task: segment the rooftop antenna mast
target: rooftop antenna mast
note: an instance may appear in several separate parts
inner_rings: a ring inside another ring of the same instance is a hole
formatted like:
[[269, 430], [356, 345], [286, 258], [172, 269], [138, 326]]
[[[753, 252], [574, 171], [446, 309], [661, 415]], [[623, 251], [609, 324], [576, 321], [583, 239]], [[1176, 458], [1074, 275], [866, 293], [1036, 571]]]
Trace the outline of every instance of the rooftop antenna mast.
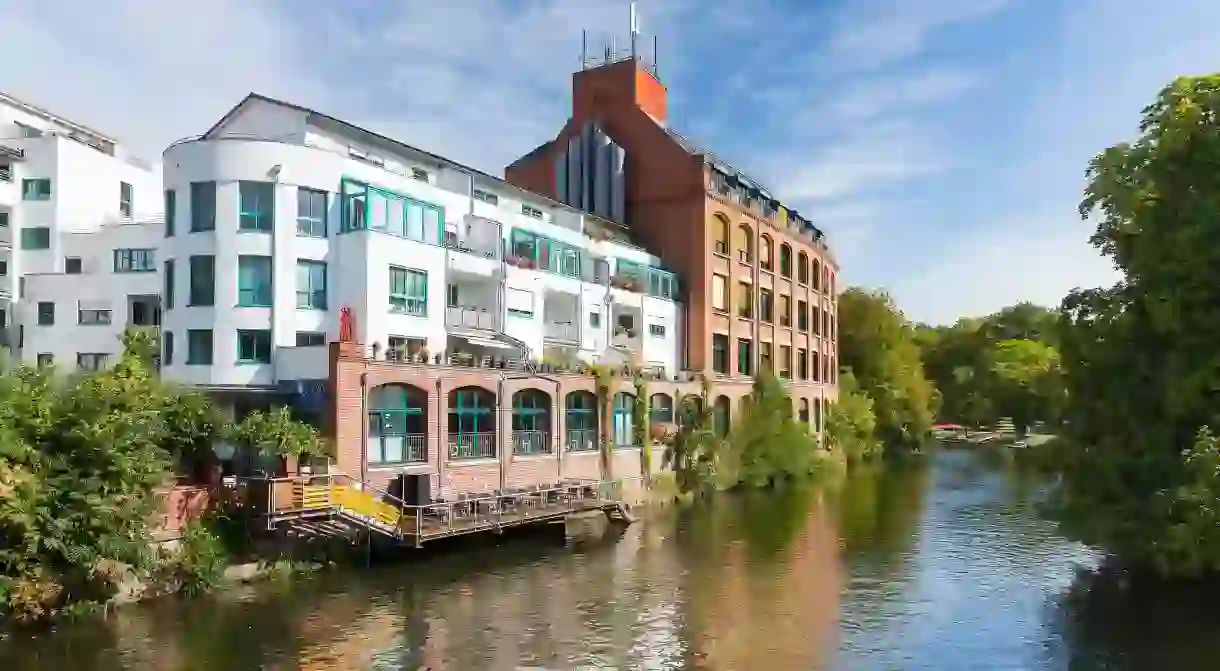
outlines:
[[637, 40], [639, 32], [639, 22], [636, 2], [630, 2], [630, 38], [631, 58], [634, 60], [637, 56]]

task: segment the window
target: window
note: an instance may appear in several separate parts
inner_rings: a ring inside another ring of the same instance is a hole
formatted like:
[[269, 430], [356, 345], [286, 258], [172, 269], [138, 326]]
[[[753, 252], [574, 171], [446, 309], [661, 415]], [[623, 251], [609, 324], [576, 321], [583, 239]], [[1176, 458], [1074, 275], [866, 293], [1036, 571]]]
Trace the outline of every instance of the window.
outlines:
[[811, 377], [813, 381], [818, 382], [822, 380], [821, 360], [820, 353], [816, 351], [811, 351]]
[[752, 341], [748, 339], [743, 339], [739, 338], [737, 342], [737, 372], [739, 375], [748, 376], [752, 374]]
[[401, 313], [416, 316], [427, 316], [427, 276], [426, 272], [398, 267], [391, 265], [389, 275], [389, 306], [391, 312]]
[[167, 310], [174, 308], [175, 298], [175, 283], [174, 278], [175, 264], [173, 259], [164, 261], [164, 274], [163, 305], [164, 309]]
[[78, 325], [108, 325], [112, 323], [112, 311], [109, 309], [92, 309], [78, 308]]
[[619, 392], [614, 397], [613, 401], [611, 435], [615, 446], [635, 446], [634, 416], [634, 397], [627, 393]]
[[358, 181], [343, 179], [341, 183], [340, 232], [370, 229], [431, 244], [440, 244], [443, 239], [444, 212], [441, 207], [421, 202], [390, 191], [379, 189]]
[[792, 364], [791, 351], [791, 347], [787, 345], [779, 345], [779, 377], [786, 379], [791, 378], [791, 368]]
[[743, 224], [738, 227], [737, 232], [737, 238], [735, 247], [739, 256], [739, 262], [747, 264], [752, 263], [753, 257], [753, 233], [751, 228]]
[[727, 375], [729, 366], [729, 339], [727, 335], [723, 334], [713, 334], [712, 339], [712, 366], [715, 373]]
[[115, 249], [113, 253], [113, 268], [115, 273], [140, 272], [155, 272], [155, 249]]
[[165, 366], [172, 366], [174, 357], [174, 341], [172, 332], [167, 331], [162, 334], [162, 364]]
[[809, 266], [809, 259], [805, 252], [801, 251], [798, 255], [797, 272], [797, 278], [799, 283], [804, 284], [808, 284]]
[[729, 252], [729, 223], [727, 219], [720, 215], [713, 216], [713, 227], [714, 253], [727, 256]]
[[760, 237], [759, 252], [759, 265], [762, 270], [769, 271], [773, 270], [773, 255], [772, 242], [770, 237], [764, 234]]
[[814, 259], [812, 267], [812, 288], [815, 290], [820, 290], [821, 263], [818, 259]]
[[521, 214], [537, 219], [543, 219], [543, 213], [541, 209], [523, 203], [521, 206]]
[[498, 204], [498, 195], [478, 189], [474, 189], [472, 193], [474, 199], [481, 201], [494, 206]]
[[589, 324], [590, 328], [599, 329], [601, 328], [601, 316], [600, 312], [589, 312]]
[[21, 249], [28, 250], [44, 250], [50, 248], [50, 231], [49, 227], [27, 227], [22, 229], [21, 234]]
[[533, 319], [535, 303], [533, 293], [529, 291], [513, 288], [507, 288], [505, 291], [505, 303], [508, 315], [528, 319]]
[[326, 338], [324, 333], [318, 332], [313, 332], [299, 331], [295, 333], [295, 347], [317, 347], [326, 345]]
[[724, 311], [728, 311], [727, 283], [727, 279], [724, 275], [713, 274], [711, 286], [712, 290], [712, 306], [714, 310]]
[[119, 209], [121, 216], [128, 218], [132, 217], [133, 211], [133, 190], [131, 184], [124, 182], [120, 182]]
[[164, 190], [164, 233], [165, 237], [172, 237], [175, 235], [176, 221], [176, 191], [171, 189]]
[[821, 323], [822, 319], [820, 306], [815, 305], [811, 307], [812, 331], [814, 335], [821, 335]]
[[664, 337], [666, 330], [665, 326], [661, 324], [649, 324], [649, 330], [650, 336], [659, 337]]
[[297, 309], [327, 310], [327, 266], [324, 262], [309, 260], [297, 260]]
[[327, 236], [327, 192], [300, 187], [297, 193], [297, 236], [323, 238]]
[[413, 462], [420, 463], [429, 460], [426, 440], [428, 396], [422, 389], [407, 385], [390, 384], [374, 388], [369, 394], [367, 423], [368, 427], [368, 464], [378, 466]]
[[240, 255], [238, 259], [238, 305], [246, 307], [271, 307], [273, 299], [272, 258], [268, 256], [248, 255]]
[[10, 214], [7, 212], [0, 212], [0, 228], [8, 228], [9, 226]]
[[47, 367], [53, 365], [54, 359], [53, 354], [49, 353], [38, 353], [36, 361], [38, 367]]
[[786, 242], [780, 245], [779, 256], [779, 264], [781, 276], [791, 278], [792, 274], [792, 267], [791, 248]]
[[82, 273], [82, 259], [79, 257], [65, 257], [64, 262], [65, 274], [77, 275]]
[[83, 371], [94, 372], [104, 369], [109, 355], [104, 353], [77, 353], [77, 368]]
[[767, 289], [760, 289], [759, 294], [759, 318], [765, 322], [773, 322], [773, 300], [771, 291]]
[[237, 330], [238, 348], [238, 363], [271, 363], [271, 332], [267, 330]]
[[427, 171], [421, 168], [413, 167], [410, 172], [413, 179], [426, 182], [429, 180], [429, 175]]
[[736, 301], [738, 308], [738, 316], [742, 318], [753, 318], [753, 288], [751, 284], [744, 282], [738, 282], [738, 300]]
[[808, 364], [807, 351], [803, 348], [799, 348], [797, 351], [796, 368], [796, 375], [799, 380], [804, 380], [808, 379]]
[[39, 302], [37, 305], [37, 324], [41, 326], [50, 326], [55, 324], [55, 304], [52, 302]]
[[13, 177], [11, 163], [7, 162], [0, 162], [0, 182], [11, 182]]
[[652, 296], [669, 300], [673, 300], [677, 292], [677, 281], [676, 277], [670, 273], [654, 268], [648, 268], [648, 293]]
[[34, 201], [49, 200], [52, 192], [50, 179], [23, 179], [22, 184], [23, 200]]
[[213, 332], [209, 329], [187, 330], [187, 365], [211, 365], [213, 361]]
[[239, 231], [246, 231], [271, 232], [274, 227], [274, 184], [266, 182], [239, 181]]
[[778, 319], [781, 326], [791, 326], [791, 298], [787, 295], [779, 295], [778, 308], [779, 312]]
[[807, 332], [809, 323], [808, 306], [806, 301], [800, 300], [797, 304], [797, 311], [796, 318], [798, 331]]
[[190, 232], [210, 231], [215, 230], [216, 198], [216, 183], [212, 181], [191, 183], [190, 200]]
[[772, 344], [768, 342], [761, 342], [759, 345], [759, 363], [761, 368], [768, 370], [775, 370], [772, 361]]
[[0, 260], [0, 277], [7, 276], [8, 272], [8, 262], [4, 260]]
[[194, 255], [189, 258], [189, 268], [190, 274], [189, 279], [188, 306], [213, 306], [215, 302], [215, 258], [210, 255]]

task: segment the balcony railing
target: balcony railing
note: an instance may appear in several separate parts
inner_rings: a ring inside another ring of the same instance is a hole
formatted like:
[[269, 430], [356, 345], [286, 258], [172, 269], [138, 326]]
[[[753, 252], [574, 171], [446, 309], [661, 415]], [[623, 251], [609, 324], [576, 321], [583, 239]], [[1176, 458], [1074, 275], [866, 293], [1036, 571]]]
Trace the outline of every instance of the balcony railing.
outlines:
[[512, 432], [513, 448], [514, 454], [524, 455], [549, 454], [553, 452], [549, 432], [540, 430], [521, 430]]
[[590, 452], [597, 451], [598, 447], [598, 431], [595, 429], [569, 429], [567, 432], [566, 449], [570, 452]]
[[572, 322], [548, 322], [545, 324], [544, 333], [545, 338], [552, 340], [571, 342], [577, 342], [579, 338], [578, 329], [576, 324]]
[[446, 311], [446, 322], [448, 327], [490, 330], [498, 330], [496, 314], [488, 309], [467, 307], [448, 307]]
[[497, 454], [496, 447], [496, 432], [481, 432], [480, 433], [452, 434], [448, 437], [450, 459], [468, 459], [495, 458]]
[[[422, 434], [401, 434], [399, 435], [373, 435], [369, 437], [370, 447], [381, 450], [381, 456], [388, 463], [426, 463], [428, 459], [427, 436]], [[372, 465], [377, 465], [377, 462], [371, 460]]]
[[11, 182], [13, 178], [13, 172], [11, 166], [5, 165], [0, 165], [0, 182]]

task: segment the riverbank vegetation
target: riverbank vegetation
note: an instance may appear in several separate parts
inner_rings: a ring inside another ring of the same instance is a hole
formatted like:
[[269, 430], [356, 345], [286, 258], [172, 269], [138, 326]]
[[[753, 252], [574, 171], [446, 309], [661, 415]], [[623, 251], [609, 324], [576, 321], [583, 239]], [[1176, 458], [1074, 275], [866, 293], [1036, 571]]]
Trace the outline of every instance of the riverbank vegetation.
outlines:
[[50, 367], [24, 367], [0, 378], [0, 618], [31, 622], [105, 603], [135, 583], [157, 583], [155, 589], [200, 591], [217, 579], [222, 549], [209, 530], [197, 524], [187, 529], [178, 552], [168, 551], [153, 541], [157, 489], [173, 483], [175, 472], [190, 472], [210, 460], [213, 443], [223, 439], [279, 455], [321, 451], [322, 445], [313, 430], [283, 414], [256, 414], [234, 425], [224, 420], [203, 395], [165, 384], [155, 374], [151, 359], [157, 345], [150, 332], [132, 330], [124, 335], [124, 354], [113, 368], [90, 374], [62, 374]]

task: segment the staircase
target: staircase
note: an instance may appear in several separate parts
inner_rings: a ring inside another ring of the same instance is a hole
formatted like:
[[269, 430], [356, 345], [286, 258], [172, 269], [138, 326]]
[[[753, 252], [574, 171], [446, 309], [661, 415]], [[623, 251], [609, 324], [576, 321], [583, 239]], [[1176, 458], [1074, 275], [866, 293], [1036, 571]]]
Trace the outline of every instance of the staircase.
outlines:
[[278, 509], [271, 517], [271, 525], [283, 525], [291, 532], [310, 537], [343, 537], [355, 543], [362, 531], [370, 531], [399, 541], [403, 540], [401, 523], [404, 518], [399, 508], [380, 499], [389, 496], [382, 492], [368, 492], [348, 484], [340, 484], [335, 478], [328, 478], [326, 484], [307, 485], [302, 482], [293, 482], [291, 507]]
[[1015, 435], [1016, 432], [1014, 423], [1011, 418], [1006, 417], [1004, 418], [1000, 418], [997, 422], [996, 428], [997, 432], [1007, 435]]

